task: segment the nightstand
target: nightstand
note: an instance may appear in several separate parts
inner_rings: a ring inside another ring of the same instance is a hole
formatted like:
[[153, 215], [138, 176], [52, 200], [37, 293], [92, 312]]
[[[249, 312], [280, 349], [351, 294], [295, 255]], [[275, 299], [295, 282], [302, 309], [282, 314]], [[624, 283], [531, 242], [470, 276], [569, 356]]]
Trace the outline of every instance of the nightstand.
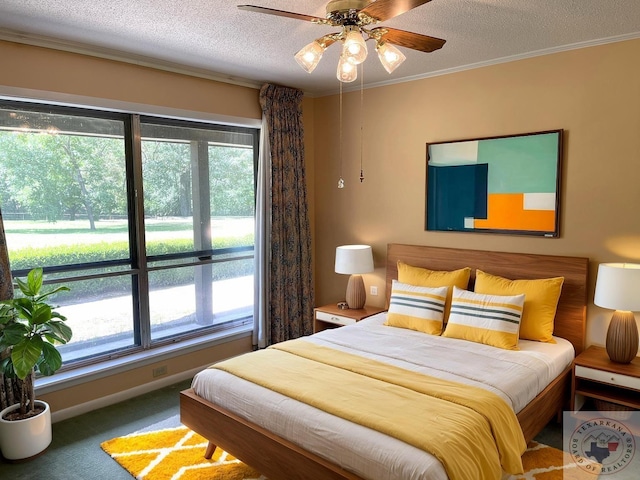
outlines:
[[609, 359], [605, 348], [601, 347], [591, 346], [575, 358], [572, 377], [571, 409], [575, 411], [576, 401], [576, 395], [581, 395], [589, 399], [601, 400], [640, 410], [640, 357], [635, 357], [630, 364], [621, 364], [613, 362]]
[[353, 324], [363, 319], [386, 310], [384, 308], [367, 306], [361, 309], [340, 309], [335, 302], [324, 306], [318, 307], [314, 309], [314, 333], [330, 328]]

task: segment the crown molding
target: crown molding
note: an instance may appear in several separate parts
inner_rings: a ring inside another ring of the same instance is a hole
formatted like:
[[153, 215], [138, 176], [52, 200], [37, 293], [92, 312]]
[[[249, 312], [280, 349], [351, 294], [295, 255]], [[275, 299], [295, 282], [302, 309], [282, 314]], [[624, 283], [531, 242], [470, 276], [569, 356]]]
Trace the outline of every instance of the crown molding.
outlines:
[[[465, 71], [542, 56], [591, 47], [637, 39], [640, 38], [640, 31], [628, 34], [581, 42], [504, 57], [460, 66], [417, 75], [404, 77], [393, 80], [384, 81], [365, 85], [364, 89], [368, 89], [398, 84]], [[337, 89], [316, 94], [315, 97], [320, 97], [338, 94]], [[360, 91], [359, 86], [351, 86], [347, 88], [343, 87], [343, 92]]]
[[0, 28], [0, 40], [63, 51], [73, 53], [101, 58], [171, 72], [239, 86], [260, 89], [264, 82], [261, 83], [243, 78], [221, 74], [200, 68], [187, 66], [173, 62], [164, 61], [156, 58], [125, 52], [119, 50], [90, 45], [79, 42], [68, 41], [41, 35], [29, 34], [5, 28]]

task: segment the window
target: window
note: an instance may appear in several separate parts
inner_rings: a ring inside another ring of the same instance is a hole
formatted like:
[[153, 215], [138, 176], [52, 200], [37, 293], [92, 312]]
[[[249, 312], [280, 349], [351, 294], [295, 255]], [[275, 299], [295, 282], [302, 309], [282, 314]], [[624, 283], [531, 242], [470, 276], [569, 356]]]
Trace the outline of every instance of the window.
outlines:
[[75, 333], [71, 342], [61, 348], [65, 366], [81, 365], [252, 322], [253, 310], [253, 263], [255, 184], [258, 137], [256, 129], [15, 102], [0, 102], [0, 200], [13, 276], [24, 276], [32, 267], [44, 266], [46, 283], [64, 283], [71, 288], [53, 299]]

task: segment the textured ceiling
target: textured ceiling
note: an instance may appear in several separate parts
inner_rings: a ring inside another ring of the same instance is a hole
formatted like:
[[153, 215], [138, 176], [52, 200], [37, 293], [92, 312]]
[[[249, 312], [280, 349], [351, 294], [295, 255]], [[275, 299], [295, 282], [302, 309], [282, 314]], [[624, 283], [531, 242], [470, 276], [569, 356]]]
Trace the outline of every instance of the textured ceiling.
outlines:
[[[321, 17], [325, 16], [325, 1], [245, 0], [231, 1], [211, 0], [0, 0], [0, 39], [15, 41], [98, 55], [256, 86], [269, 82], [296, 87], [313, 96], [337, 92], [338, 84], [335, 73], [339, 51], [338, 45], [330, 47], [315, 71], [309, 75], [299, 67], [293, 57], [296, 51], [313, 40], [337, 29], [298, 20], [238, 10], [237, 5], [246, 3]], [[376, 85], [412, 79], [568, 49], [640, 37], [640, 0], [434, 0], [380, 25], [447, 39], [443, 49], [428, 54], [402, 48], [408, 59], [391, 76], [384, 71], [372, 49], [364, 67], [365, 85]]]

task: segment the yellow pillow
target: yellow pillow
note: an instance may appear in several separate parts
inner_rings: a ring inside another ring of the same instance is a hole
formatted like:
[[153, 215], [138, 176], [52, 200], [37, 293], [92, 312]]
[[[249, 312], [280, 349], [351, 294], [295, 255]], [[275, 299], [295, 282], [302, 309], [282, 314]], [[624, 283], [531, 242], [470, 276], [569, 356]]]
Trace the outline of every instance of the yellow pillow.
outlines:
[[444, 317], [446, 323], [450, 312], [453, 286], [463, 289], [467, 289], [471, 270], [468, 266], [459, 270], [449, 271], [435, 271], [420, 267], [411, 266], [400, 261], [397, 262], [398, 271], [398, 281], [406, 284], [418, 286], [435, 288], [445, 286], [449, 287], [448, 289]]
[[476, 270], [475, 293], [498, 295], [512, 295], [525, 294], [524, 308], [519, 335], [521, 339], [531, 340], [550, 343], [556, 343], [552, 337], [557, 306], [564, 280], [564, 277], [559, 277], [543, 279], [523, 280], [511, 280], [486, 273], [480, 270]]
[[451, 312], [443, 337], [456, 338], [510, 350], [518, 350], [518, 335], [525, 298], [523, 294], [510, 296], [494, 295], [485, 295], [467, 291], [453, 287], [453, 294]]

